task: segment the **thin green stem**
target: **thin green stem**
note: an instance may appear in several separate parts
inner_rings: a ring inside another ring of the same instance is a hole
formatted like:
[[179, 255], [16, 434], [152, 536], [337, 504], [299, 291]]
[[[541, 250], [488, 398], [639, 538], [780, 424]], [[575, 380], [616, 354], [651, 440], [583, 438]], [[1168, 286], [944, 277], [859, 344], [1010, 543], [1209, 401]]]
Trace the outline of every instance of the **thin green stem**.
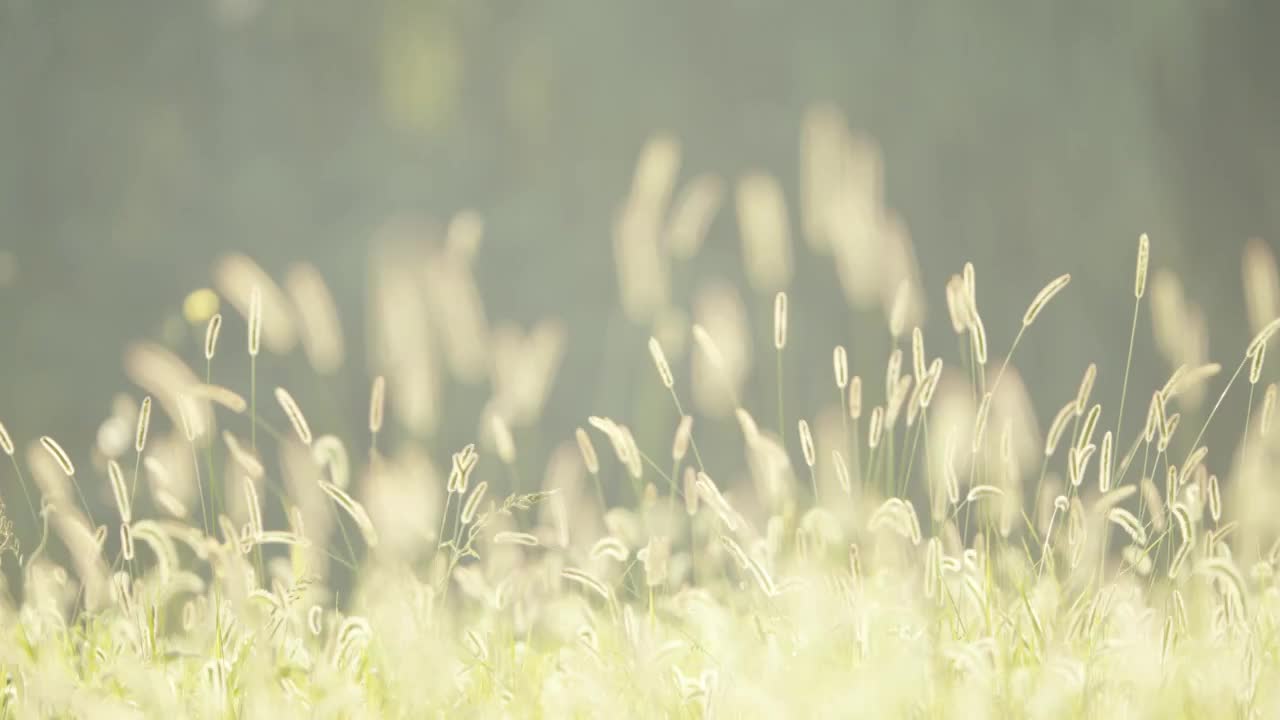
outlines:
[[1018, 332], [1011, 346], [1009, 353], [1005, 356], [1004, 360], [992, 386], [991, 391], [993, 394], [998, 389], [1001, 380], [1005, 371], [1009, 365], [1014, 353], [1028, 326], [1023, 324]]
[[91, 527], [96, 528], [97, 524], [93, 517], [90, 507], [83, 493], [77, 478], [73, 473], [70, 478], [80, 501], [84, 507], [86, 514], [90, 522]]
[[878, 452], [879, 448], [877, 447], [869, 447], [867, 467], [864, 476], [868, 484], [874, 485], [874, 469], [875, 471], [877, 457], [880, 453]]
[[1256, 384], [1251, 383], [1247, 405], [1241, 452], [1241, 457], [1248, 458], [1248, 451], [1252, 408], [1256, 388]]
[[20, 486], [34, 522], [39, 525], [40, 517], [34, 506], [27, 484], [15, 457], [10, 454], [9, 458], [18, 477]]
[[[210, 417], [209, 441], [206, 447], [207, 465], [209, 474], [210, 490], [210, 497], [213, 515], [215, 519], [221, 512], [220, 503], [220, 493], [218, 489], [218, 478], [214, 465], [214, 458], [213, 439], [216, 435], [216, 413], [211, 406]], [[211, 384], [211, 360], [206, 360], [206, 384]]]
[[1043, 542], [1040, 561], [1037, 565], [1037, 581], [1039, 581], [1050, 557], [1051, 550], [1050, 545], [1052, 538], [1052, 532], [1054, 528], [1054, 523], [1058, 514], [1058, 509], [1055, 505], [1050, 517]]
[[[700, 471], [706, 472], [705, 467], [698, 448], [696, 440], [693, 436], [691, 427], [689, 442]], [[676, 409], [682, 421], [685, 415], [682, 405], [674, 388], [670, 388], [670, 393]]]
[[906, 461], [900, 497], [907, 497], [916, 451], [920, 438], [922, 432], [920, 426], [916, 426], [915, 430]]
[[972, 365], [978, 391], [977, 396], [979, 400], [986, 395], [986, 383], [985, 364], [980, 361], [977, 353], [976, 342], [970, 332], [970, 352], [972, 356]]
[[783, 382], [783, 351], [779, 348], [776, 353], [777, 402], [778, 422], [778, 432], [780, 437], [785, 438], [785, 424]]
[[[923, 428], [926, 478], [927, 487], [927, 491], [926, 495], [929, 496], [931, 507], [932, 505], [932, 494], [935, 490], [935, 488], [931, 473], [932, 471], [930, 456], [930, 444], [928, 432], [928, 425], [926, 409], [922, 409], [920, 418]], [[933, 514], [931, 510], [930, 514], [931, 524], [933, 520]], [[935, 535], [939, 529], [935, 528]]]
[[1216, 414], [1229, 391], [1231, 387], [1249, 361], [1249, 357], [1247, 355], [1241, 362], [1218, 398], [1216, 402], [1195, 439], [1191, 444], [1186, 458], [1183, 462], [1183, 466], [1198, 447], [1209, 425]]
[[358, 562], [354, 548], [343, 521], [343, 512], [333, 502], [334, 518], [338, 526], [351, 560], [352, 566], [356, 566]]
[[[257, 418], [256, 407], [256, 355], [251, 355], [251, 360], [250, 367], [251, 371], [250, 406], [250, 414], [252, 418]], [[251, 448], [256, 454], [256, 436], [257, 422], [251, 423]]]
[[[1122, 392], [1116, 424], [1115, 437], [1116, 442], [1120, 442], [1125, 407], [1127, 396], [1127, 391], [1136, 335], [1136, 330], [1141, 304], [1140, 298], [1135, 300], [1134, 310], [1131, 327], [1131, 331], [1122, 386]], [[1113, 459], [1113, 467], [1108, 470], [1114, 470], [1114, 457]]]
[[444, 546], [444, 533], [450, 508], [452, 501], [453, 492], [448, 492], [446, 496], [446, 505], [441, 515], [441, 523], [437, 538], [437, 547], [439, 548]]
[[862, 473], [861, 458], [861, 439], [859, 433], [859, 420], [854, 419], [852, 429], [852, 464], [854, 469], [859, 475], [854, 479], [861, 490], [865, 477]]
[[666, 471], [661, 467], [646, 454], [642, 451], [639, 451], [640, 456], [644, 462], [654, 469], [661, 477], [667, 481], [673, 492], [682, 494], [680, 489], [676, 485], [672, 477], [668, 475]]
[[[203, 529], [206, 535], [210, 535], [210, 519], [204, 496], [203, 484], [201, 479], [199, 457], [194, 442], [190, 440], [189, 445], [191, 452], [197, 487], [200, 499]], [[234, 540], [230, 538], [227, 540]]]
[[[1256, 383], [1251, 383], [1242, 442], [1241, 457], [1246, 459], [1247, 462], [1248, 455], [1250, 428], [1252, 421], [1252, 408], [1256, 387]], [[1254, 538], [1256, 543], [1255, 551], [1258, 556], [1262, 556], [1261, 537]]]
[[1103, 519], [1102, 542], [1100, 550], [1098, 570], [1098, 583], [1100, 587], [1105, 582], [1106, 562], [1109, 545], [1110, 537], [1112, 533], [1111, 521]]
[[1141, 482], [1146, 478], [1147, 464], [1150, 459], [1150, 443], [1145, 443], [1145, 447], [1141, 473], [1139, 481], [1139, 494], [1138, 519], [1142, 523], [1146, 503], [1146, 499], [1141, 490]]
[[847, 405], [846, 390], [838, 388], [838, 393], [840, 401], [843, 438], [843, 447], [847, 450], [850, 441], [849, 430], [849, 417]]
[[[1142, 433], [1139, 433], [1132, 444], [1121, 462], [1119, 467], [1115, 474], [1113, 486], [1118, 487], [1122, 484], [1129, 470], [1136, 455], [1137, 449], [1143, 442], [1145, 438]], [[1145, 471], [1145, 460], [1144, 462], [1144, 473]]]
[[671, 481], [671, 491], [668, 496], [667, 511], [669, 517], [674, 517], [676, 494], [674, 482], [674, 478], [679, 476], [680, 462], [673, 459], [670, 475]]
[[1040, 500], [1042, 495], [1043, 487], [1047, 474], [1047, 469], [1050, 459], [1050, 455], [1045, 455], [1042, 464], [1041, 470], [1037, 484], [1036, 489], [1031, 507], [1031, 513], [1034, 515], [1039, 513]]
[[25, 564], [29, 567], [33, 561], [42, 554], [47, 543], [48, 537], [48, 518], [49, 512], [53, 510], [53, 505], [43, 504], [39, 516], [42, 529], [41, 539], [37, 546], [26, 558]]

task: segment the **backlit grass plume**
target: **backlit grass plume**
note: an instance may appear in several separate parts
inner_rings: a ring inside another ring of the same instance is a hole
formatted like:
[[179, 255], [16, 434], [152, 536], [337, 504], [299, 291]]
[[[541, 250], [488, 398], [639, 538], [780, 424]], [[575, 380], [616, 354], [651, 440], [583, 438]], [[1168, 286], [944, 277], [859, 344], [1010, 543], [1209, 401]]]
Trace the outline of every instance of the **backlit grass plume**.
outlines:
[[[663, 135], [647, 145], [613, 230], [627, 351], [639, 358], [623, 389], [636, 408], [581, 407], [567, 434], [542, 414], [557, 378], [566, 340], [595, 342], [550, 318], [522, 326], [488, 316], [470, 264], [484, 229], [478, 214], [461, 212], [438, 239], [413, 223], [390, 223], [373, 242], [365, 363], [346, 357], [340, 310], [314, 266], [294, 265], [281, 285], [247, 256], [225, 257], [213, 270], [220, 296], [246, 319], [248, 359], [215, 352], [224, 317], [216, 313], [179, 348], [141, 342], [125, 354], [136, 397], [123, 397], [109, 420], [125, 440], [86, 448], [10, 413], [0, 427], [0, 448], [11, 460], [0, 498], [0, 718], [73, 717], [321, 718], [524, 717], [1270, 718], [1280, 716], [1280, 492], [1276, 486], [1275, 383], [1264, 357], [1279, 324], [1268, 248], [1254, 241], [1246, 249], [1252, 341], [1207, 348], [1199, 311], [1161, 260], [1159, 239], [1139, 238], [1131, 341], [1089, 364], [1080, 383], [1014, 363], [1020, 343], [1075, 347], [1055, 326], [1077, 287], [1066, 273], [1047, 283], [1025, 308], [978, 302], [999, 280], [968, 263], [942, 278], [923, 277], [901, 220], [885, 206], [877, 151], [827, 107], [805, 122], [802, 213], [806, 246], [825, 256], [859, 323], [852, 334], [812, 322], [812, 293], [801, 291], [783, 185], [758, 170], [735, 179], [701, 174], [682, 184], [680, 143]], [[697, 253], [726, 188], [732, 188], [749, 288], [673, 271]], [[1149, 307], [1166, 376], [1134, 371], [1142, 308]], [[925, 289], [946, 290], [944, 323], [926, 324]], [[11, 489], [26, 493], [31, 518], [15, 531]], [[1144, 401], [1143, 427], [1122, 422], [1129, 394]], [[1075, 389], [1037, 408], [1028, 387]], [[257, 403], [258, 376], [274, 390], [278, 409]], [[787, 396], [802, 373], [815, 392]], [[1128, 286], [1108, 291], [1127, 304]]]

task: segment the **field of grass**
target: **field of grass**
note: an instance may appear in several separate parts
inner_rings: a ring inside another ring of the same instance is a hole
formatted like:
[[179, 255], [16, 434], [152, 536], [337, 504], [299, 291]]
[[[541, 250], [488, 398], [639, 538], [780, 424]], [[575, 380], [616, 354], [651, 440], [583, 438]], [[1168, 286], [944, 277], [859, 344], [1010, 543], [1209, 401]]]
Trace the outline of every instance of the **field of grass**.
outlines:
[[[226, 257], [214, 270], [215, 291], [193, 292], [186, 313], [203, 340], [184, 348], [136, 343], [124, 358], [135, 392], [120, 395], [93, 448], [68, 448], [14, 416], [2, 418], [0, 564], [21, 583], [0, 593], [0, 718], [720, 717], [1265, 718], [1280, 715], [1277, 561], [1275, 384], [1267, 384], [1266, 348], [1280, 326], [1275, 262], [1262, 244], [1247, 246], [1245, 289], [1255, 339], [1244, 348], [1206, 348], [1197, 314], [1145, 235], [1120, 261], [1135, 263], [1134, 286], [1114, 288], [1116, 306], [1133, 309], [1135, 335], [1154, 323], [1157, 348], [1175, 371], [1158, 379], [1131, 373], [1134, 342], [1089, 369], [1060, 407], [1033, 408], [1016, 357], [1020, 345], [1067, 342], [1051, 328], [1055, 308], [1073, 301], [1069, 275], [1051, 279], [1023, 309], [979, 309], [987, 280], [969, 264], [947, 280], [944, 322], [921, 328], [923, 291], [908, 242], [885, 216], [869, 148], [820, 113], [807, 126], [801, 211], [808, 251], [829, 256], [850, 304], [883, 311], [884, 322], [857, 330], [892, 342], [886, 363], [855, 368], [852, 351], [832, 341], [828, 401], [813, 407], [783, 393], [783, 367], [827, 360], [790, 357], [787, 334], [805, 315], [788, 297], [794, 254], [781, 187], [764, 174], [742, 177], [733, 189], [748, 285], [772, 305], [771, 356], [755, 358], [737, 291], [710, 286], [690, 309], [668, 308], [669, 267], [694, 255], [724, 192], [718, 179], [699, 175], [677, 189], [678, 146], [663, 138], [646, 147], [613, 233], [622, 308], [636, 329], [627, 343], [653, 362], [644, 386], [670, 408], [662, 446], [642, 446], [628, 419], [597, 416], [585, 407], [575, 436], [551, 439], [541, 477], [517, 472], [555, 374], [566, 331], [552, 320], [526, 330], [488, 324], [469, 267], [482, 231], [479, 218], [462, 213], [430, 250], [393, 238], [371, 261], [368, 417], [318, 422], [325, 378], [349, 355], [324, 281], [307, 265], [292, 268], [281, 285], [245, 256]], [[439, 410], [443, 383], [459, 378], [490, 391], [473, 443], [433, 460], [424, 441], [456, 418]], [[264, 372], [260, 356], [286, 356], [299, 341], [309, 370]], [[985, 321], [1020, 327], [1011, 348], [988, 347]], [[1120, 397], [1094, 397], [1097, 372], [1124, 379]], [[746, 379], [770, 383], [757, 407], [741, 407]], [[1207, 450], [1205, 430], [1226, 425], [1235, 445]], [[1230, 394], [1249, 396], [1244, 418], [1218, 412]], [[1147, 409], [1142, 427], [1122, 424], [1125, 405]], [[18, 537], [10, 519], [25, 515], [35, 533]]]

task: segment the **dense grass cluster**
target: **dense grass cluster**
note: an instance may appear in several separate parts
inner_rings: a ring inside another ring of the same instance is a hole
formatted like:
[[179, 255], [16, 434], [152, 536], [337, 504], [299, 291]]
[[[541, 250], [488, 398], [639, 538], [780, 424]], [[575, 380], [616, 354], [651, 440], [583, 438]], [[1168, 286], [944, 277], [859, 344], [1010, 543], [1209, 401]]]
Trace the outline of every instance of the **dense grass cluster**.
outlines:
[[[214, 272], [219, 295], [246, 319], [234, 349], [212, 292], [192, 294], [187, 310], [203, 341], [176, 351], [145, 343], [130, 348], [125, 365], [144, 396], [121, 395], [91, 451], [69, 450], [12, 418], [0, 437], [13, 468], [0, 505], [0, 560], [20, 582], [0, 597], [0, 717], [909, 717], [1275, 717], [1280, 711], [1278, 640], [1280, 529], [1273, 478], [1275, 386], [1263, 384], [1267, 346], [1280, 324], [1274, 261], [1259, 243], [1248, 247], [1246, 286], [1256, 338], [1233, 357], [1229, 379], [1208, 359], [1201, 318], [1171, 273], [1149, 272], [1151, 243], [1139, 240], [1134, 288], [1134, 334], [1148, 299], [1168, 378], [1130, 377], [1131, 340], [1119, 399], [1094, 398], [1095, 365], [1055, 413], [1035, 411], [1013, 359], [1020, 342], [1061, 342], [1038, 328], [1070, 294], [1070, 275], [1051, 280], [1029, 303], [1007, 354], [988, 346], [976, 270], [968, 264], [946, 283], [947, 316], [958, 350], [931, 355], [922, 324], [922, 286], [901, 224], [881, 204], [874, 146], [848, 133], [828, 109], [806, 122], [802, 220], [811, 251], [831, 256], [851, 306], [884, 308], [891, 346], [885, 367], [851, 367], [849, 350], [834, 342], [828, 404], [800, 408], [782, 392], [789, 325], [804, 313], [787, 302], [793, 253], [780, 186], [762, 173], [741, 178], [735, 194], [748, 283], [773, 305], [772, 348], [778, 390], [751, 394], [764, 407], [743, 408], [744, 382], [771, 374], [751, 371], [751, 341], [735, 289], [707, 285], [687, 313], [672, 310], [669, 266], [695, 255], [721, 200], [720, 180], [700, 175], [673, 194], [679, 149], [667, 138], [648, 145], [614, 231], [622, 304], [647, 340], [654, 371], [643, 387], [671, 397], [670, 445], [643, 447], [626, 421], [583, 413], [583, 426], [549, 452], [543, 479], [521, 478], [522, 453], [557, 369], [564, 332], [557, 324], [489, 327], [469, 270], [481, 229], [474, 214], [456, 217], [439, 248], [403, 241], [413, 229], [391, 227], [373, 262], [369, 412], [345, 438], [328, 431], [353, 423], [306, 415], [324, 399], [283, 388], [303, 381], [258, 368], [259, 353], [285, 356], [299, 339], [314, 373], [328, 378], [344, 361], [341, 327], [324, 283], [309, 265], [291, 269], [282, 288], [247, 257], [227, 257]], [[444, 377], [491, 389], [475, 439], [441, 464], [431, 459]], [[1209, 451], [1201, 442], [1229, 392], [1250, 394], [1236, 446]], [[213, 368], [230, 353], [247, 359], [248, 377], [218, 377]], [[1148, 409], [1143, 427], [1124, 427], [1124, 405], [1140, 398]], [[16, 537], [9, 518], [29, 512], [38, 536]], [[732, 440], [698, 447], [706, 427]]]

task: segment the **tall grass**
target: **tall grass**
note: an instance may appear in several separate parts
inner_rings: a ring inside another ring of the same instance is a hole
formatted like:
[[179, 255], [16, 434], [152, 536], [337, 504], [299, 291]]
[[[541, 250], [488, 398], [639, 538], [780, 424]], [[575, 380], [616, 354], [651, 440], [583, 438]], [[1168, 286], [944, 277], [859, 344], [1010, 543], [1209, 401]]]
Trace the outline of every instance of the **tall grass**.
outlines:
[[[374, 261], [368, 421], [316, 416], [316, 435], [285, 383], [312, 409], [303, 370], [281, 379], [275, 362], [258, 367], [259, 335], [273, 355], [289, 352], [288, 305], [263, 271], [239, 255], [224, 293], [248, 319], [250, 378], [211, 380], [221, 314], [206, 325], [203, 383], [156, 378], [141, 406], [119, 410], [137, 441], [110, 454], [67, 449], [14, 416], [0, 434], [23, 490], [22, 449], [42, 494], [32, 536], [17, 537], [0, 497], [0, 559], [19, 581], [0, 598], [0, 717], [1272, 717], [1280, 713], [1280, 522], [1275, 485], [1274, 384], [1267, 386], [1262, 414], [1228, 419], [1219, 412], [1249, 364], [1249, 395], [1266, 374], [1265, 351], [1280, 322], [1255, 323], [1256, 337], [1243, 349], [1221, 348], [1240, 368], [1223, 383], [1213, 365], [1181, 366], [1167, 379], [1132, 374], [1137, 320], [1157, 245], [1142, 236], [1129, 352], [1097, 359], [1060, 411], [1034, 408], [1012, 354], [1033, 324], [1051, 326], [1026, 340], [1060, 346], [1054, 309], [1072, 300], [1068, 274], [1045, 285], [1020, 319], [998, 306], [978, 315], [976, 270], [970, 263], [946, 283], [954, 353], [921, 322], [921, 278], [904, 234], [883, 225], [872, 146], [838, 127], [825, 110], [805, 157], [839, 153], [845, 170], [806, 175], [805, 230], [817, 252], [829, 252], [850, 304], [884, 309], [892, 345], [883, 398], [861, 378], [880, 376], [832, 337], [835, 398], [812, 407], [790, 398], [794, 426], [785, 426], [782, 351], [796, 368], [822, 364], [786, 340], [788, 320], [802, 327], [806, 308], [785, 293], [792, 254], [780, 186], [756, 172], [740, 183], [737, 199], [753, 286], [773, 293], [774, 372], [750, 374], [749, 346], [736, 336], [732, 300], [718, 300], [697, 323], [663, 325], [657, 305], [670, 304], [669, 267], [695, 253], [717, 206], [712, 178], [697, 175], [669, 214], [680, 149], [669, 137], [646, 149], [616, 235], [621, 261], [629, 317], [649, 323], [628, 336], [637, 354], [647, 346], [655, 372], [633, 379], [638, 392], [670, 395], [663, 445], [649, 448], [627, 422], [596, 415], [551, 447], [540, 487], [520, 489], [516, 467], [532, 468], [542, 403], [555, 377], [564, 335], [557, 325], [491, 327], [477, 303], [464, 313], [433, 312], [454, 299], [480, 297], [467, 268], [479, 221], [454, 222], [442, 248], [421, 248], [395, 229]], [[474, 377], [476, 356], [493, 368], [475, 444], [454, 452], [443, 475], [431, 458], [434, 420], [463, 421], [434, 407], [447, 376]], [[329, 377], [343, 366], [339, 326], [320, 276], [309, 266], [289, 287], [316, 307], [301, 334], [313, 371]], [[1145, 427], [1125, 433], [1121, 415], [1131, 387], [1153, 394]], [[447, 269], [444, 298], [415, 284], [412, 263]], [[1119, 402], [1091, 397], [1097, 373], [1124, 368]], [[119, 533], [93, 523], [88, 498], [114, 497]], [[258, 415], [258, 373], [269, 371], [281, 413]], [[1239, 431], [1235, 447], [1201, 445], [1211, 422]], [[985, 322], [1018, 328], [1008, 350], [989, 345]], [[132, 488], [118, 463], [126, 449], [136, 454]], [[1199, 350], [1164, 348], [1171, 366]], [[910, 368], [904, 373], [901, 340], [910, 326]], [[1207, 413], [1198, 400], [1211, 385], [1219, 395]], [[776, 409], [777, 432], [755, 422]], [[744, 377], [758, 378], [757, 393], [741, 392]]]

